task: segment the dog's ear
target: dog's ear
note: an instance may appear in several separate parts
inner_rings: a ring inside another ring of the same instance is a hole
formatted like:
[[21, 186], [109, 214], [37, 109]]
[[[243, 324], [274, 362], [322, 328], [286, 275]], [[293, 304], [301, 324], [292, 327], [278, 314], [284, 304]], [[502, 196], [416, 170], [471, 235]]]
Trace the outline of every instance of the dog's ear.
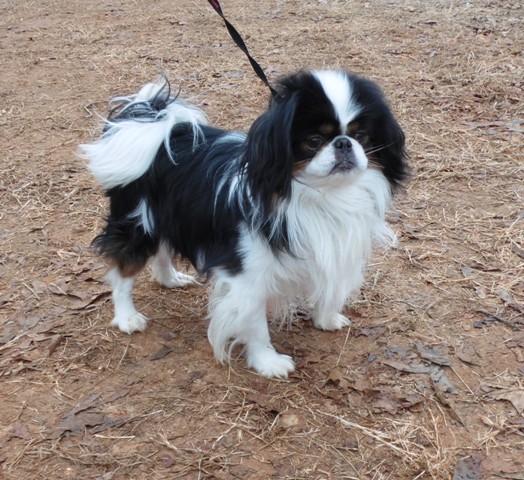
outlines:
[[401, 186], [403, 181], [409, 177], [410, 171], [408, 163], [409, 158], [405, 148], [405, 134], [393, 114], [384, 94], [378, 85], [368, 79], [360, 77], [353, 77], [351, 81], [354, 87], [357, 103], [370, 107], [362, 111], [363, 116], [368, 119], [367, 126], [372, 139], [375, 152], [372, 154], [372, 158], [376, 158], [380, 165], [393, 190]]
[[281, 98], [271, 103], [267, 111], [256, 120], [249, 131], [247, 136], [243, 160], [243, 165], [248, 193], [266, 213], [270, 208], [275, 196], [285, 199], [290, 197], [294, 157], [293, 154], [292, 131], [297, 105], [297, 96], [293, 94], [286, 98]]
[[380, 158], [380, 162], [382, 166], [384, 175], [388, 180], [393, 189], [400, 187], [403, 181], [409, 177], [410, 173], [408, 162], [408, 155], [405, 148], [405, 135], [402, 129], [392, 114], [388, 112], [384, 121], [384, 129], [382, 135], [383, 144], [385, 147], [377, 152]]

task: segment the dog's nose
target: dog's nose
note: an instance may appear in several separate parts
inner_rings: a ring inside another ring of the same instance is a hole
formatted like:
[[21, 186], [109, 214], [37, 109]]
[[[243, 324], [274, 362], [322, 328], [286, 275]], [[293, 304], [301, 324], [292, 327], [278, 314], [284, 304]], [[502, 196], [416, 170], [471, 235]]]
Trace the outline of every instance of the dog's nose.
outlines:
[[348, 151], [352, 149], [352, 144], [350, 139], [346, 136], [339, 136], [334, 139], [334, 148], [343, 152]]

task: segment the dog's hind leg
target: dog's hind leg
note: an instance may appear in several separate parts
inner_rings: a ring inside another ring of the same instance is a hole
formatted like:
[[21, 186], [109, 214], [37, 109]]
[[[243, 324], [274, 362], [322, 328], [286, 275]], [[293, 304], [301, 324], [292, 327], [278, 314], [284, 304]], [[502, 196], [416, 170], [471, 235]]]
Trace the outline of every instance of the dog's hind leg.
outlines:
[[132, 297], [132, 291], [135, 279], [135, 275], [124, 276], [121, 268], [116, 265], [108, 274], [106, 278], [112, 287], [112, 295], [114, 307], [114, 318], [110, 324], [117, 327], [122, 331], [129, 334], [135, 331], [144, 331], [147, 325], [147, 319], [144, 315], [137, 311], [134, 305]]
[[125, 215], [125, 212], [119, 216], [110, 216], [102, 234], [95, 238], [93, 245], [100, 254], [104, 256], [113, 267], [105, 278], [112, 287], [112, 295], [114, 307], [114, 317], [111, 324], [124, 332], [129, 333], [136, 331], [143, 331], [146, 327], [147, 321], [146, 317], [137, 311], [132, 300], [132, 291], [136, 276], [145, 266], [148, 260], [157, 253], [159, 246], [158, 240], [145, 232], [137, 222], [134, 216]]
[[182, 287], [191, 284], [197, 283], [194, 277], [189, 275], [184, 274], [176, 270], [172, 263], [172, 254], [168, 246], [165, 242], [162, 242], [156, 254], [153, 258], [151, 265], [152, 273], [152, 278], [160, 284], [168, 288]]

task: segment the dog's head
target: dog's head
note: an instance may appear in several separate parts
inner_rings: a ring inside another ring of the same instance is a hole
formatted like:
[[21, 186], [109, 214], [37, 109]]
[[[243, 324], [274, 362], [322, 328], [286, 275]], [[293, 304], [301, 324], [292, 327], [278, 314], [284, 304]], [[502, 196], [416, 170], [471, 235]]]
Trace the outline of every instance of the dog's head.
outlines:
[[277, 87], [278, 97], [271, 101], [268, 110], [255, 121], [248, 134], [244, 158], [245, 170], [252, 196], [262, 199], [274, 199], [275, 195], [284, 198], [289, 197], [293, 180], [312, 185], [316, 188], [324, 188], [352, 181], [369, 168], [379, 169], [388, 180], [392, 188], [396, 187], [407, 177], [408, 171], [404, 134], [377, 85], [369, 80], [340, 71], [320, 71], [302, 72], [282, 79]]

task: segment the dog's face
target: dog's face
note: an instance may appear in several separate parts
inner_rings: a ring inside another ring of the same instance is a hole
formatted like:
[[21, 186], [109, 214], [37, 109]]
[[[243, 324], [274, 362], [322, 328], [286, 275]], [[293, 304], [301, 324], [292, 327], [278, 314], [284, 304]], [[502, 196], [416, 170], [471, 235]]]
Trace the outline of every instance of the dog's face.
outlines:
[[380, 168], [393, 184], [400, 179], [390, 171], [394, 163], [402, 172], [404, 157], [404, 137], [402, 131], [390, 111], [379, 89], [372, 82], [337, 71], [318, 71], [295, 79], [296, 83], [290, 87], [296, 89], [302, 99], [298, 103], [292, 130], [293, 153], [295, 166], [295, 176], [304, 182], [324, 179], [328, 181], [350, 181], [369, 167]]
[[339, 71], [315, 71], [301, 73], [282, 79], [278, 89], [279, 98], [271, 103], [268, 111], [255, 122], [248, 135], [247, 144], [246, 167], [255, 193], [289, 196], [293, 179], [304, 183], [319, 186], [351, 181], [368, 168], [375, 168], [381, 171], [394, 189], [407, 175], [407, 167], [403, 132], [390, 110], [379, 88], [371, 81]]
[[356, 176], [368, 167], [368, 159], [365, 152], [365, 139], [367, 135], [364, 131], [358, 132], [351, 132], [348, 128], [343, 129], [334, 123], [313, 126], [304, 131], [297, 132], [294, 150], [294, 177], [306, 182], [323, 179], [332, 180], [334, 176], [344, 183], [347, 177]]

